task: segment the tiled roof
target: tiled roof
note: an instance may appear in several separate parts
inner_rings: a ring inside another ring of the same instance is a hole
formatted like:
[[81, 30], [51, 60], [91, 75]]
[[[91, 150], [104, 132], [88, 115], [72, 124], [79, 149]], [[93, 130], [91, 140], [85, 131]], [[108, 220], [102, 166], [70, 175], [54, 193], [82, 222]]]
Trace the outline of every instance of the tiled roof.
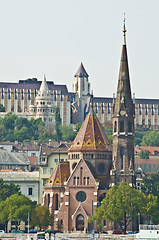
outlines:
[[158, 155], [159, 153], [159, 147], [145, 146], [135, 146], [134, 151], [135, 149], [136, 154], [139, 154], [141, 152], [139, 151], [145, 150], [149, 152], [149, 155]]
[[28, 157], [30, 161], [31, 166], [32, 165], [38, 165], [38, 157], [36, 156], [30, 156]]
[[49, 156], [50, 154], [54, 152], [55, 149], [53, 147], [45, 146], [41, 146], [41, 155]]
[[40, 147], [39, 144], [35, 144], [30, 142], [21, 142], [23, 143], [19, 143], [17, 144], [13, 143], [14, 147], [14, 150], [31, 151], [39, 151]]
[[69, 162], [63, 162], [59, 165], [57, 165], [47, 182], [45, 186], [47, 187], [54, 186], [63, 186], [64, 184], [68, 179], [70, 175], [70, 171]]
[[93, 111], [90, 111], [90, 112], [86, 117], [78, 133], [69, 150], [69, 152], [82, 151], [112, 151], [112, 147], [99, 121], [97, 117]]

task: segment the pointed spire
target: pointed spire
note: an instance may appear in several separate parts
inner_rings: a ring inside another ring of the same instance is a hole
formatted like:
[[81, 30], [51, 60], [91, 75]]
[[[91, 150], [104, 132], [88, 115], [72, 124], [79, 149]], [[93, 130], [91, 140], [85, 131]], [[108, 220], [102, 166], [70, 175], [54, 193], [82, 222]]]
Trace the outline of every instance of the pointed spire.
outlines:
[[123, 42], [121, 58], [119, 75], [117, 91], [116, 99], [115, 104], [114, 111], [114, 115], [118, 115], [121, 109], [121, 108], [125, 108], [127, 112], [127, 116], [128, 115], [132, 113], [132, 105], [131, 90], [129, 74], [129, 70], [127, 54], [127, 50], [125, 36], [126, 31], [125, 24], [125, 17], [124, 19], [124, 25], [123, 30], [124, 42]]
[[89, 76], [86, 71], [84, 67], [82, 61], [78, 69], [78, 70], [74, 76], [74, 77], [78, 77], [76, 76], [80, 77], [84, 77], [88, 78]]
[[124, 14], [124, 18], [123, 23], [124, 21], [123, 30], [123, 45], [126, 45], [126, 30], [127, 32], [125, 25], [125, 12]]

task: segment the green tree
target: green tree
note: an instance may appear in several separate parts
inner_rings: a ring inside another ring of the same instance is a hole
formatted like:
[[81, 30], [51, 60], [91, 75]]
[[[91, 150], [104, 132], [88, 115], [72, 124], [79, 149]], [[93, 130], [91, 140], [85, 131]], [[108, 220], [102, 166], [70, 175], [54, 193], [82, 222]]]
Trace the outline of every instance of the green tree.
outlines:
[[15, 194], [21, 195], [20, 187], [19, 186], [12, 183], [8, 184], [5, 184], [3, 181], [3, 179], [0, 179], [0, 204], [3, 200], [4, 201], [12, 195]]
[[14, 130], [14, 139], [21, 142], [25, 140], [31, 140], [31, 136], [32, 137], [29, 131], [29, 128], [25, 126], [24, 126], [19, 130]]
[[56, 140], [59, 141], [62, 139], [62, 134], [60, 128], [61, 123], [60, 110], [58, 106], [55, 108], [55, 124], [56, 136]]
[[[108, 192], [100, 207], [96, 209], [96, 214], [88, 220], [91, 221], [97, 221], [100, 228], [102, 226], [102, 222], [104, 219], [109, 221], [113, 221], [117, 222], [124, 233], [126, 233], [127, 227], [132, 221], [132, 219], [136, 219], [139, 212], [140, 212], [144, 215], [149, 216], [151, 215], [153, 211], [157, 209], [157, 197], [152, 196], [154, 197], [148, 199], [148, 197], [142, 193], [135, 189], [129, 186], [130, 185], [124, 182], [121, 182], [119, 186], [114, 185]], [[150, 206], [150, 208], [147, 207]], [[153, 198], [153, 203], [152, 201]]]
[[149, 152], [146, 150], [141, 150], [139, 154], [140, 159], [149, 159]]
[[143, 136], [142, 141], [140, 144], [142, 146], [159, 146], [159, 131], [150, 131], [148, 132]]
[[33, 227], [38, 226], [41, 230], [41, 228], [44, 229], [48, 228], [49, 224], [51, 226], [53, 226], [54, 222], [53, 216], [50, 214], [49, 209], [44, 206], [38, 205], [37, 206], [34, 210], [33, 210], [31, 222], [31, 226]]
[[0, 106], [0, 112], [5, 112], [5, 108], [1, 103]]
[[30, 212], [31, 213], [34, 208], [36, 203], [31, 201], [30, 198], [29, 198], [24, 195], [13, 194], [4, 201], [3, 200], [0, 204], [0, 213], [1, 211], [0, 218], [0, 223], [5, 224], [10, 220], [21, 221], [27, 221], [28, 212]]
[[73, 141], [77, 133], [73, 130], [72, 126], [62, 126], [61, 125], [60, 130], [62, 134], [62, 140], [65, 141]]
[[104, 130], [107, 136], [110, 143], [112, 144], [113, 142], [113, 130], [111, 129], [105, 129], [104, 127]]
[[142, 139], [144, 135], [145, 134], [139, 131], [135, 130], [135, 140], [134, 138], [135, 142], [135, 146], [138, 145], [140, 145], [142, 141]]
[[14, 130], [15, 124], [15, 122], [18, 117], [16, 115], [11, 112], [10, 112], [6, 114], [2, 121], [3, 121], [3, 123], [6, 129], [10, 129]]
[[143, 183], [141, 187], [141, 191], [147, 196], [150, 194], [154, 194], [153, 195], [158, 197], [158, 202], [159, 200], [159, 174], [157, 173], [155, 174], [151, 174], [151, 176], [149, 177], [145, 176], [143, 179]]
[[45, 142], [51, 140], [49, 139], [54, 139], [55, 137], [53, 133], [54, 133], [54, 129], [51, 127], [47, 127], [47, 128], [44, 126], [40, 126], [39, 129], [39, 141], [41, 142]]

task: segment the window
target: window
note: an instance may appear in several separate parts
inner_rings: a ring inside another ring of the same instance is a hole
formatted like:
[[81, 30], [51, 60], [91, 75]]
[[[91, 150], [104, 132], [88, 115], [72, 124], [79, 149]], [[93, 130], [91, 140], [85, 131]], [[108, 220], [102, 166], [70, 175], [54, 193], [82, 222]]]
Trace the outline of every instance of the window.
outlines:
[[114, 132], [117, 132], [117, 122], [115, 120], [114, 127]]
[[44, 179], [43, 181], [43, 185], [44, 187], [46, 183], [46, 179]]
[[42, 157], [42, 162], [45, 162], [45, 157]]
[[124, 121], [121, 121], [120, 124], [120, 132], [124, 132]]
[[58, 162], [58, 159], [54, 159], [54, 162]]
[[46, 174], [46, 168], [43, 168], [43, 174]]
[[36, 156], [36, 153], [31, 153], [31, 156]]
[[123, 161], [124, 155], [124, 148], [122, 146], [120, 150], [121, 164], [121, 169], [122, 171], [124, 166], [122, 165], [124, 165]]
[[87, 196], [85, 192], [81, 191], [79, 191], [76, 195], [76, 197], [77, 201], [82, 202], [84, 202], [86, 200]]
[[50, 174], [52, 174], [53, 170], [53, 168], [50, 168]]
[[28, 189], [28, 195], [30, 195], [31, 197], [32, 193], [32, 188], [30, 186]]
[[58, 194], [56, 194], [55, 197], [55, 210], [58, 210]]

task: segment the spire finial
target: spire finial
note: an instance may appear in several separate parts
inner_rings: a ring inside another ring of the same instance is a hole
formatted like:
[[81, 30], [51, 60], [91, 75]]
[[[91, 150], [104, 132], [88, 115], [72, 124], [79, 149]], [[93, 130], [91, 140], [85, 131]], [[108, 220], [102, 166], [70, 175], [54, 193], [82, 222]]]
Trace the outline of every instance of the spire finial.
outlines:
[[123, 23], [124, 21], [123, 30], [123, 45], [126, 45], [126, 30], [127, 32], [125, 25], [125, 12], [124, 14], [124, 18]]

